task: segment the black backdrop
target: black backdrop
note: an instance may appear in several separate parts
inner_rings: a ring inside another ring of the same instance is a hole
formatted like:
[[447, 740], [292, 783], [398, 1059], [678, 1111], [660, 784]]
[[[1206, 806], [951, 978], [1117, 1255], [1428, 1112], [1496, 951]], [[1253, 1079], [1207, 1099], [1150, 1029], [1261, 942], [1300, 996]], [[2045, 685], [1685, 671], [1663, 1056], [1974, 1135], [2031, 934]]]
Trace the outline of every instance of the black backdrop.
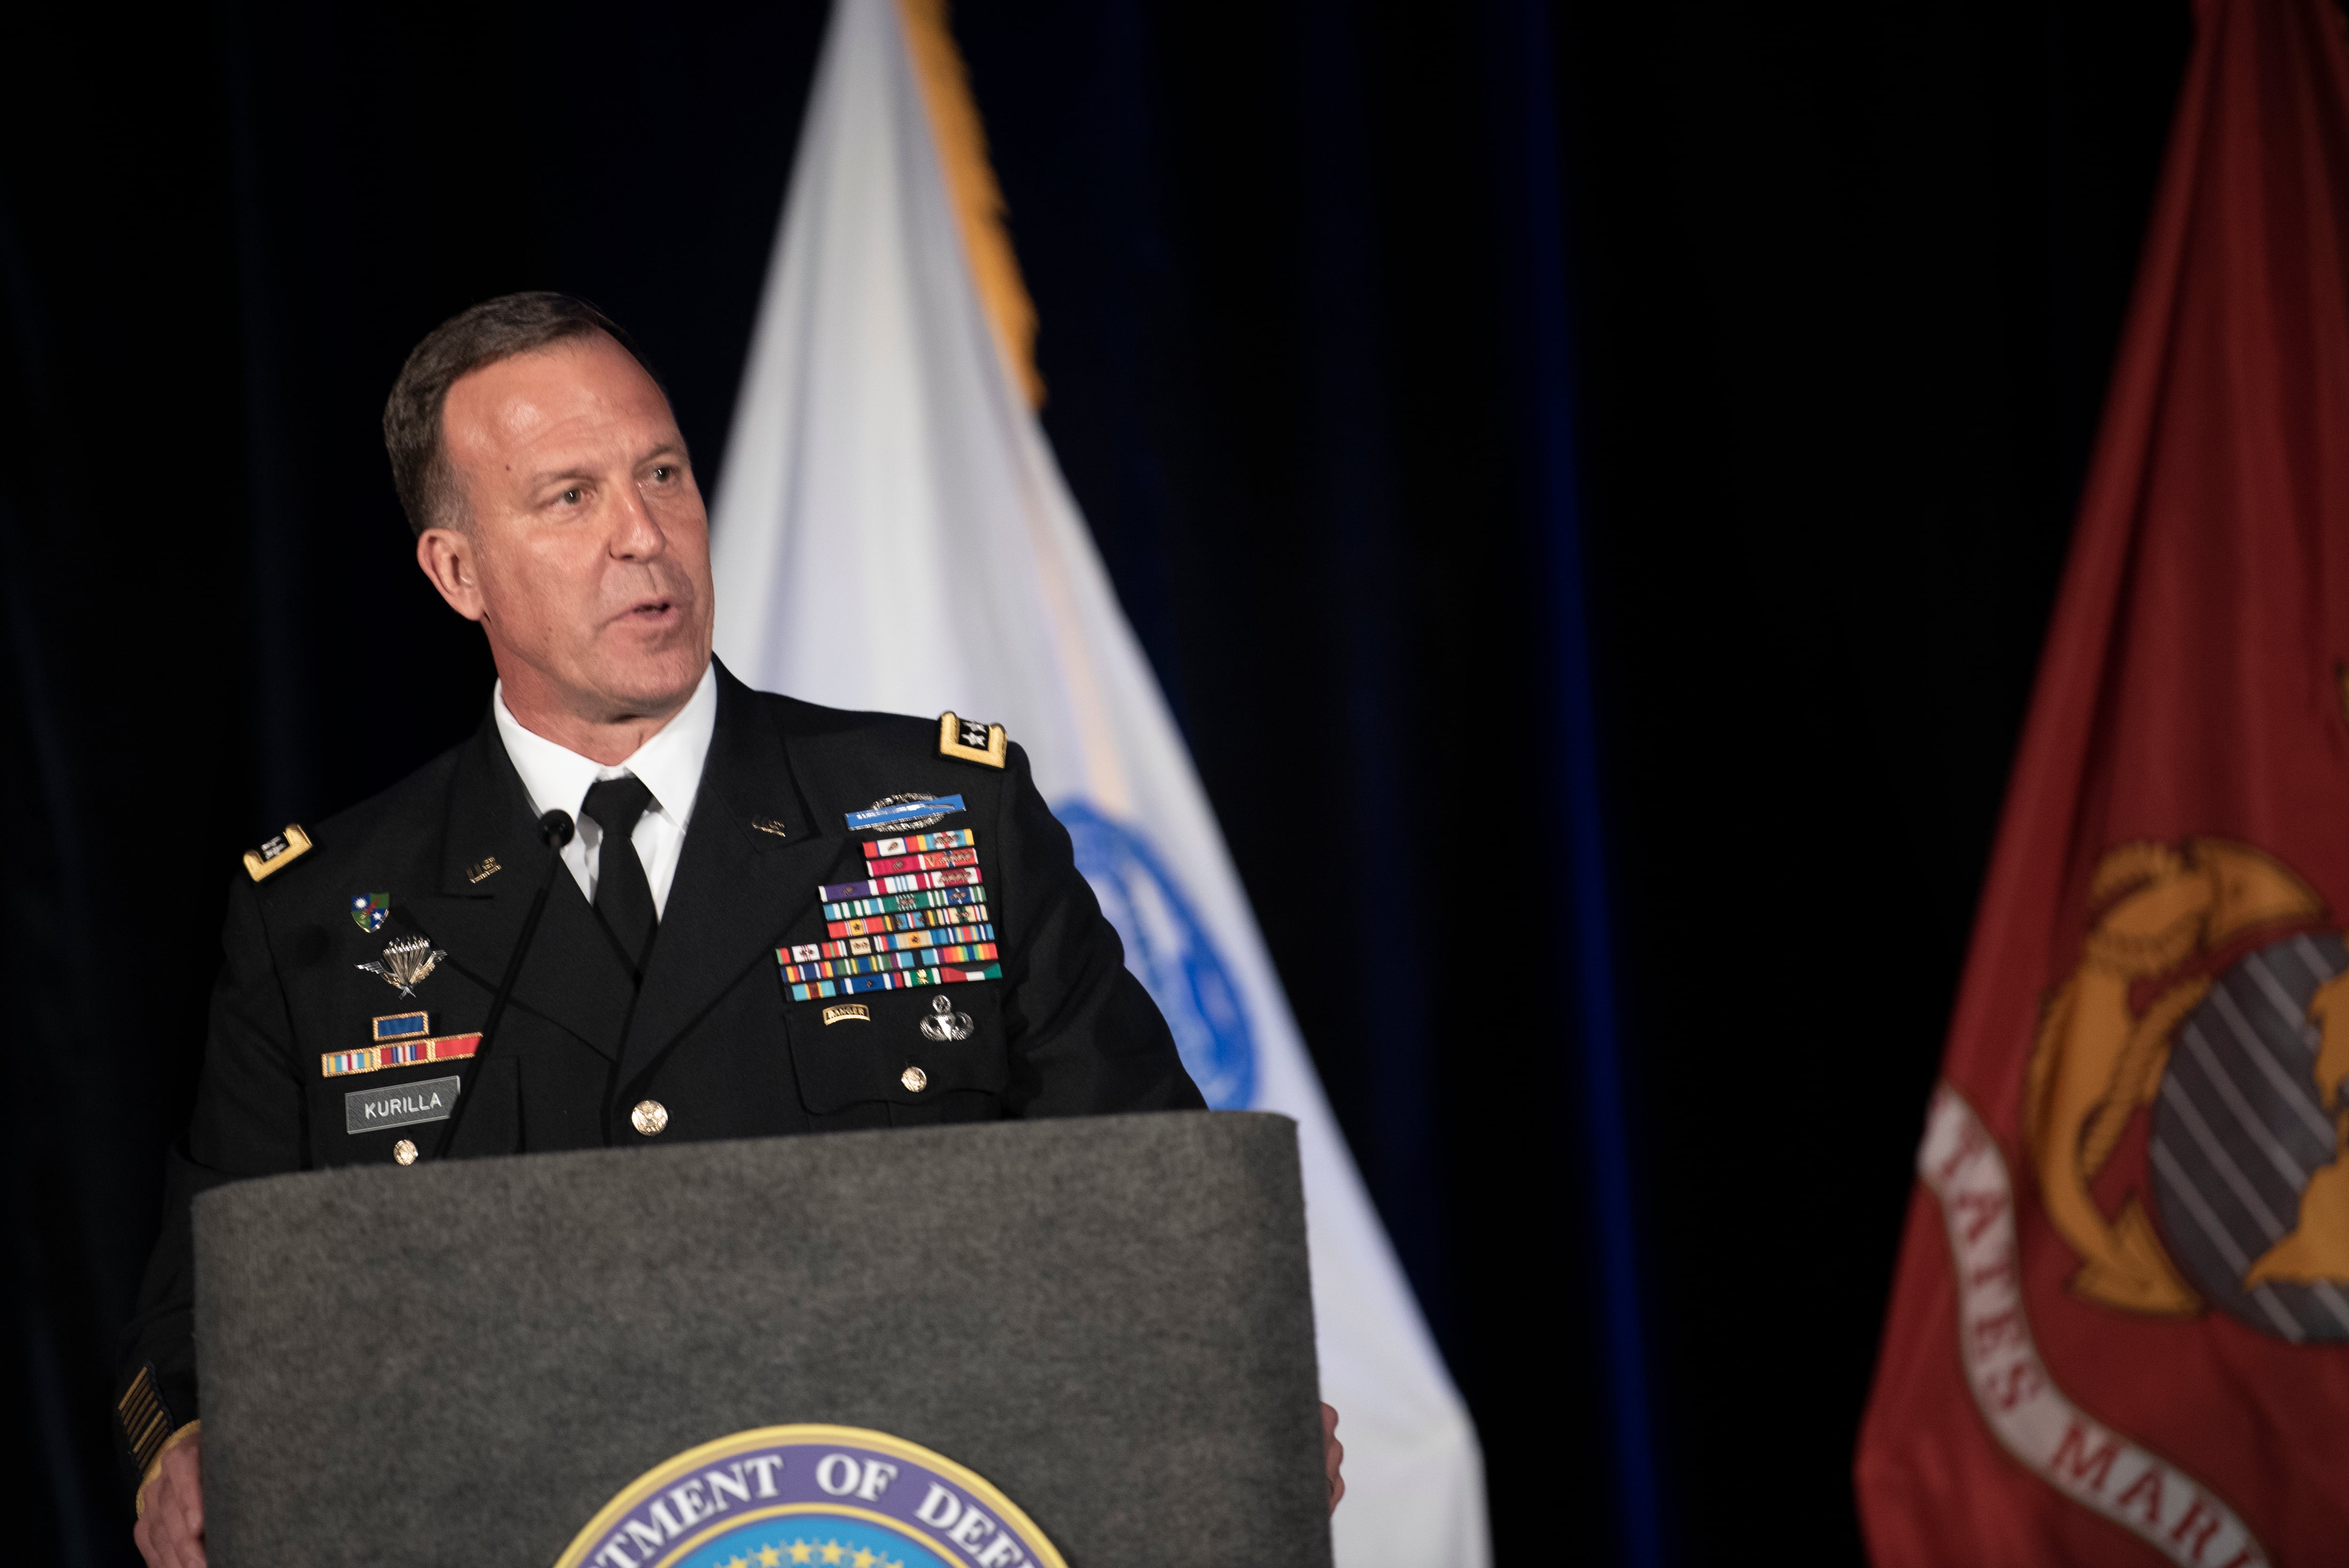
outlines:
[[[1563, 162], [1582, 481], [1647, 1336], [1668, 1555], [1725, 1562], [1772, 1542], [1857, 1562], [1847, 1469], [1917, 1131], [2188, 41], [2186, 7], [2097, 1], [1763, 11], [1715, 3], [1453, 6], [966, 1], [955, 15], [1040, 315], [1047, 428], [1192, 743], [1330, 1095], [1485, 1437], [1500, 1561], [1621, 1550], [1577, 1088], [1581, 1045], [1552, 889], [1518, 888], [1466, 923], [1440, 895], [1557, 830], [1543, 521], [1526, 444], [1525, 124], [1495, 107], [1526, 74], [1509, 52], [1546, 26], [1555, 116], [1536, 127]], [[380, 789], [477, 722], [488, 660], [413, 571], [374, 430], [384, 388], [414, 338], [471, 300], [527, 285], [585, 293], [631, 324], [668, 383], [706, 478], [715, 474], [823, 18], [821, 7], [494, 4], [18, 11], [0, 24], [0, 605], [7, 1097], [5, 1354], [8, 1516], [30, 1561], [120, 1563], [129, 1547], [105, 1425], [112, 1342], [151, 1233], [157, 1158], [192, 1088], [223, 879], [241, 848]], [[1461, 974], [1498, 935], [1514, 960], [1504, 974]], [[1301, 814], [1328, 790], [1358, 802], [1340, 820]]]

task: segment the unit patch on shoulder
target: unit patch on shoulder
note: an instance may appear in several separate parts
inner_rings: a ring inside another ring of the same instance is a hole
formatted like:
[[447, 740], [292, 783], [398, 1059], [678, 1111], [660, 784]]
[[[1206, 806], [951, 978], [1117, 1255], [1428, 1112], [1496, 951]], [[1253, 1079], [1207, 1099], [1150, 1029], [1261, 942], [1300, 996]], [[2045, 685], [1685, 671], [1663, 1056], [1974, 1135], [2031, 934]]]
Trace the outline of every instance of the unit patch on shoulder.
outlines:
[[254, 851], [247, 851], [242, 859], [251, 879], [257, 883], [274, 874], [312, 849], [312, 841], [301, 827], [288, 823], [282, 834], [270, 839]]
[[942, 756], [1002, 769], [1007, 765], [1008, 736], [1003, 726], [960, 718], [953, 711], [947, 711], [939, 717], [939, 751]]

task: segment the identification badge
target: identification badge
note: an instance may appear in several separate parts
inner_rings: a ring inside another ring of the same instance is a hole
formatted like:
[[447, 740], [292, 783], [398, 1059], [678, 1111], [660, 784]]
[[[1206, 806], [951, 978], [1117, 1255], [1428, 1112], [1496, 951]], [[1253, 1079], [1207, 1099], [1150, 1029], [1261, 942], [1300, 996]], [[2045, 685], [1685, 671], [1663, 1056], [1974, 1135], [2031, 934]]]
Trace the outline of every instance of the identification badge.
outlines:
[[461, 1085], [461, 1077], [453, 1076], [350, 1092], [346, 1095], [347, 1133], [355, 1134], [445, 1119], [450, 1116]]

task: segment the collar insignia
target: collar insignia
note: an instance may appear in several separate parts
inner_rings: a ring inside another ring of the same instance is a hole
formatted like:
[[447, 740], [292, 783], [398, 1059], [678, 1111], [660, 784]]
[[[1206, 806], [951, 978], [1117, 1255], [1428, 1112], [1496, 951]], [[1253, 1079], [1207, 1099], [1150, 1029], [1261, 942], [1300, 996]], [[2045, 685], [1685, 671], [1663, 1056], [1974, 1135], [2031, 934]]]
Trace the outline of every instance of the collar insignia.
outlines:
[[245, 851], [242, 860], [252, 881], [257, 883], [275, 874], [312, 848], [312, 841], [301, 827], [295, 824], [288, 824], [281, 834], [269, 839], [256, 850]]

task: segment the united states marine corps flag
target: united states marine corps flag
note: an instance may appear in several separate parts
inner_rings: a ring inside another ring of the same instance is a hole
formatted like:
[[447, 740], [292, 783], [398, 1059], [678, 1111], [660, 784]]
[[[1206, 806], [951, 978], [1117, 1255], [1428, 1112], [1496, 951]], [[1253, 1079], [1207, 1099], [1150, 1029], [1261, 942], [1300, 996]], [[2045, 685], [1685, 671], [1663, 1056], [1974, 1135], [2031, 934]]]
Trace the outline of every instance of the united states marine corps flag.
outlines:
[[2204, 0], [2127, 331], [1918, 1163], [1918, 1181], [1855, 1480], [1878, 1568], [1967, 1564], [2315, 1565], [2349, 1560], [2349, 49], [2331, 0]]

